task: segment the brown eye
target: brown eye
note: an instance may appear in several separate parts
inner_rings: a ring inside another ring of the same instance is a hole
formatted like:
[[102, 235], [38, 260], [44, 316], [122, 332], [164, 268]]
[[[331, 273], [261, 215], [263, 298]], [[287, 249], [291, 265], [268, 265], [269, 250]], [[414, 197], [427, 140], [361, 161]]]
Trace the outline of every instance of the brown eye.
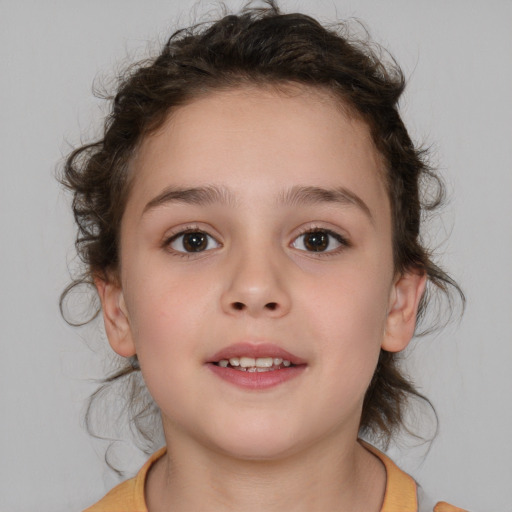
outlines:
[[188, 253], [201, 252], [219, 247], [219, 243], [211, 236], [204, 232], [198, 231], [188, 232], [178, 234], [171, 240], [170, 247], [175, 251]]
[[304, 233], [295, 239], [291, 246], [297, 249], [309, 252], [330, 252], [337, 249], [343, 245], [348, 245], [344, 238], [337, 234], [328, 230], [315, 230]]
[[304, 245], [308, 251], [319, 252], [324, 251], [328, 248], [329, 244], [329, 236], [324, 232], [312, 232], [304, 235]]

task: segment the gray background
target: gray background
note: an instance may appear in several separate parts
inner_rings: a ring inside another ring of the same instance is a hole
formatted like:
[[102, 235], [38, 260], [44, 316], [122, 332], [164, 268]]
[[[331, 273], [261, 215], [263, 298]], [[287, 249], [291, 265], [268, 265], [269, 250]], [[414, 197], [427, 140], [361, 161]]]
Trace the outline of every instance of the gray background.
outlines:
[[[0, 380], [0, 511], [78, 511], [98, 498], [117, 481], [103, 464], [104, 445], [88, 437], [80, 423], [86, 397], [94, 388], [91, 378], [102, 375], [101, 341], [87, 343], [83, 338], [101, 338], [94, 327], [79, 331], [64, 324], [57, 309], [58, 296], [68, 280], [68, 266], [73, 266], [73, 227], [67, 199], [53, 178], [56, 165], [72, 144], [93, 136], [102, 112], [90, 91], [94, 76], [109, 76], [122, 59], [148, 55], [148, 41], [163, 40], [171, 27], [187, 24], [192, 18], [190, 1], [125, 0], [53, 1], [4, 0], [0, 2], [0, 215], [1, 363]], [[303, 10], [328, 21], [355, 15], [367, 23], [374, 38], [395, 54], [410, 80], [402, 111], [415, 139], [434, 145], [434, 155], [445, 176], [452, 199], [440, 219], [431, 225], [432, 239], [440, 245], [441, 260], [462, 284], [469, 300], [464, 318], [439, 334], [415, 342], [406, 360], [418, 386], [434, 402], [440, 417], [440, 434], [425, 457], [426, 447], [410, 448], [410, 440], [392, 448], [392, 454], [434, 496], [477, 511], [512, 511], [512, 413], [511, 409], [512, 315], [512, 1], [475, 0], [282, 1], [286, 10]], [[119, 451], [120, 462], [134, 469], [143, 459], [127, 447]], [[215, 4], [203, 1], [199, 14]]]

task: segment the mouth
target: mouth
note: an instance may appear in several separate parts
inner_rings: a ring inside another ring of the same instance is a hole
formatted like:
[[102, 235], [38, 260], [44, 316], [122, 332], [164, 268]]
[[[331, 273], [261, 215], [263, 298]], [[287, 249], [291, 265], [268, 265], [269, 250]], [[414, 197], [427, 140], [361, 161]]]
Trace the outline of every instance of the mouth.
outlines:
[[231, 368], [235, 370], [248, 372], [252, 373], [257, 372], [261, 373], [265, 372], [269, 372], [291, 367], [296, 365], [292, 364], [290, 360], [271, 356], [254, 358], [255, 357], [235, 357], [237, 356], [226, 359], [222, 359], [213, 364], [223, 368]]
[[260, 390], [270, 388], [283, 383], [301, 374], [307, 365], [306, 361], [275, 345], [267, 344], [239, 343], [226, 348], [216, 354], [207, 362], [207, 366], [220, 378], [239, 387], [254, 390]]

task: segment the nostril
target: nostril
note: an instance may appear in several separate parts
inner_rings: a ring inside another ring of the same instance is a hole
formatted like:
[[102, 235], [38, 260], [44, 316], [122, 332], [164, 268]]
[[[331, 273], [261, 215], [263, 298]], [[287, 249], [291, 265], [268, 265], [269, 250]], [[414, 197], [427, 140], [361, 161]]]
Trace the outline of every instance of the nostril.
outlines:
[[[243, 311], [247, 309], [251, 310], [253, 308], [242, 302], [236, 301], [237, 302], [232, 302], [230, 308], [231, 306], [232, 310], [239, 311]], [[275, 302], [269, 302], [264, 305], [264, 309], [268, 311], [275, 311], [279, 310], [279, 303]]]

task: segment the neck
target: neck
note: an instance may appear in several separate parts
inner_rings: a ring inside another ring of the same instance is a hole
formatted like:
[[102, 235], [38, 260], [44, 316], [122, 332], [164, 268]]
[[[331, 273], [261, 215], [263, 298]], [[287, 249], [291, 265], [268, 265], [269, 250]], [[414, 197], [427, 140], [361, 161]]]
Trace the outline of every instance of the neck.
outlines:
[[220, 512], [235, 511], [254, 512], [263, 510], [270, 512], [286, 510], [290, 512], [333, 511], [349, 511], [379, 512], [383, 500], [386, 480], [385, 470], [381, 462], [357, 442], [354, 436], [350, 441], [334, 443], [329, 440], [292, 455], [274, 460], [243, 460], [195, 446], [193, 442], [188, 446], [181, 441], [168, 443], [168, 452], [153, 467], [148, 477], [146, 498], [150, 512], [202, 510]]

